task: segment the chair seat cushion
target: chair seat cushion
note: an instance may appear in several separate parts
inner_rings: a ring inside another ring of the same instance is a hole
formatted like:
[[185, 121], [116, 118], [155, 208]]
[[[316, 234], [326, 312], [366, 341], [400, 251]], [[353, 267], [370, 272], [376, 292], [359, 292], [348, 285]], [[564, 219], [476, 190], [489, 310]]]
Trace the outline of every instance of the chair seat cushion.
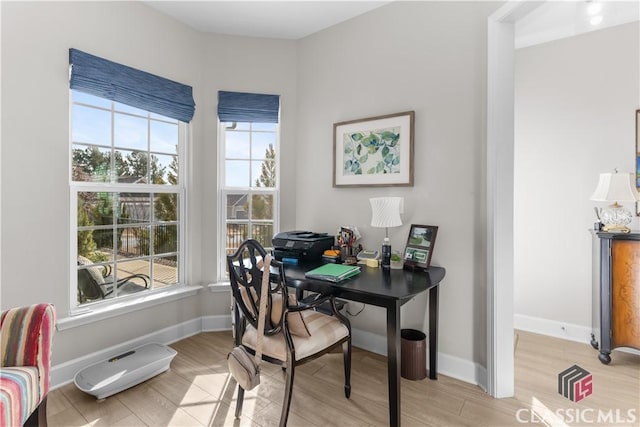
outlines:
[[23, 425], [31, 414], [37, 407], [41, 400], [39, 385], [39, 376], [37, 367], [2, 367], [0, 370], [0, 425], [7, 426], [18, 426]]
[[[292, 335], [295, 351], [295, 359], [300, 360], [313, 355], [333, 345], [349, 335], [348, 328], [335, 317], [327, 315], [311, 310], [306, 310], [301, 312], [310, 335], [309, 337]], [[270, 336], [264, 336], [263, 343], [263, 354], [282, 361], [286, 361], [287, 356], [286, 345], [283, 332], [278, 334]], [[257, 338], [256, 330], [253, 326], [248, 325], [242, 339], [242, 344], [255, 350], [255, 345]]]

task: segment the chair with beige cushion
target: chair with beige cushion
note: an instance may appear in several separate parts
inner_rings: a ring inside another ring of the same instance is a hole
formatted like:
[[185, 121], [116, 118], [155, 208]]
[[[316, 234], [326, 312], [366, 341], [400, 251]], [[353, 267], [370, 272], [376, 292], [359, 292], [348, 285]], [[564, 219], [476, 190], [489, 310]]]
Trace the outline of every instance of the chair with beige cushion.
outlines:
[[[287, 292], [285, 271], [281, 262], [272, 260], [270, 272], [270, 291], [267, 296], [267, 313], [264, 332], [262, 360], [282, 366], [286, 374], [284, 401], [280, 421], [281, 426], [286, 425], [291, 401], [295, 367], [329, 352], [337, 346], [342, 345], [344, 360], [345, 383], [344, 390], [346, 398], [350, 397], [351, 333], [350, 322], [336, 309], [334, 296], [318, 296], [314, 301], [302, 304], [297, 302], [294, 295]], [[261, 297], [262, 261], [266, 254], [264, 249], [256, 240], [246, 240], [233, 255], [227, 256], [228, 269], [234, 301], [235, 337], [235, 345], [243, 345], [250, 353], [255, 354], [258, 319], [257, 315]], [[327, 315], [314, 310], [318, 306], [329, 300], [334, 315]], [[242, 409], [244, 390], [239, 386], [235, 416], [239, 417]]]

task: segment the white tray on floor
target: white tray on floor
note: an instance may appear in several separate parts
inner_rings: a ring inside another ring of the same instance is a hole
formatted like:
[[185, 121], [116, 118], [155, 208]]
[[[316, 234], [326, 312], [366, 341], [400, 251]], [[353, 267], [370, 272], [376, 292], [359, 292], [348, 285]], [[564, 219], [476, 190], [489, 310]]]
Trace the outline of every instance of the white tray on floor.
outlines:
[[155, 376], [169, 369], [171, 362], [178, 352], [168, 346], [156, 343], [152, 343], [141, 346], [98, 363], [88, 366], [77, 373], [74, 378], [75, 385], [84, 392], [93, 395], [98, 399], [102, 399], [129, 388]]

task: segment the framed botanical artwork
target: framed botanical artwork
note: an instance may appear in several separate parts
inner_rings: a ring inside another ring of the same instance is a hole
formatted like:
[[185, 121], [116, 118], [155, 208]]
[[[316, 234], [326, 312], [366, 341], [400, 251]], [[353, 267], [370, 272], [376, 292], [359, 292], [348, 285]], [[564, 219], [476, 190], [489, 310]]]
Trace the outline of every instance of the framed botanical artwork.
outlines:
[[334, 162], [333, 187], [383, 186], [413, 186], [414, 110], [400, 113], [342, 122], [334, 124], [334, 142], [333, 146]]
[[438, 227], [429, 225], [418, 225], [412, 224], [410, 230], [404, 254], [404, 264], [405, 268], [420, 269], [425, 269], [429, 268], [436, 240]]

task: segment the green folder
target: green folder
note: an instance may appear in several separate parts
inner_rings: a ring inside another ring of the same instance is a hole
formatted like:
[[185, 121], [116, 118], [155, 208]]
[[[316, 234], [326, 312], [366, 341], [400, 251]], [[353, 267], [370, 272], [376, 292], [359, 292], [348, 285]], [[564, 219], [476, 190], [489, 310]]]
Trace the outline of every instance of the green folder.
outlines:
[[330, 281], [335, 283], [340, 282], [346, 279], [354, 276], [360, 273], [360, 267], [358, 266], [337, 264], [333, 263], [328, 263], [305, 273], [305, 277], [315, 279]]

